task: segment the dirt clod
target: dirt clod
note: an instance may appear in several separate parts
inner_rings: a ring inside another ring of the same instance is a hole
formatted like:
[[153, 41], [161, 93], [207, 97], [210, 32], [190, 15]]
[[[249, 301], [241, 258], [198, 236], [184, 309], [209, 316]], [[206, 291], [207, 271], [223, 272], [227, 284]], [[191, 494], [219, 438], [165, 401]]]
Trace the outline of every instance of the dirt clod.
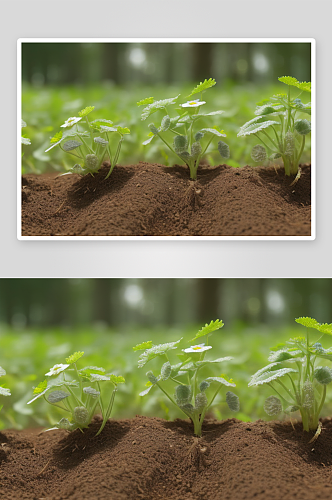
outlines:
[[282, 168], [266, 167], [245, 167], [237, 169], [224, 165], [213, 167], [199, 167], [197, 181], [190, 181], [187, 167], [182, 166], [166, 167], [160, 165], [141, 162], [137, 165], [116, 166], [111, 176], [105, 180], [108, 169], [107, 163], [94, 177], [89, 175], [82, 177], [75, 175], [56, 176], [49, 174], [37, 176], [31, 173], [22, 177], [22, 235], [27, 236], [307, 236], [311, 234], [311, 194], [310, 165], [301, 165], [301, 176], [295, 185], [290, 186], [293, 179], [284, 175]]

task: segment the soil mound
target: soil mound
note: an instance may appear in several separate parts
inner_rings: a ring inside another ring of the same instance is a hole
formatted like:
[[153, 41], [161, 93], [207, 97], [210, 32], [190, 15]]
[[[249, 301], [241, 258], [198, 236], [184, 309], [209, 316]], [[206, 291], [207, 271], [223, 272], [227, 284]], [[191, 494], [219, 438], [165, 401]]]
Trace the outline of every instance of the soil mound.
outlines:
[[137, 165], [115, 167], [111, 176], [105, 181], [108, 170], [107, 163], [94, 177], [73, 175], [57, 176], [46, 174], [37, 176], [31, 173], [22, 177], [22, 236], [307, 236], [311, 234], [311, 220], [310, 165], [301, 166], [302, 174], [298, 182], [291, 187], [292, 179], [285, 176], [282, 168], [246, 166], [238, 169], [223, 165], [215, 167], [200, 167], [197, 181], [190, 181], [187, 167], [179, 166], [169, 167], [141, 162]]
[[1, 453], [0, 499], [5, 500], [138, 500], [168, 499], [173, 500], [263, 500], [298, 499], [305, 500], [332, 499], [331, 483], [332, 469], [332, 419], [324, 419], [322, 433], [314, 443], [309, 444], [312, 434], [303, 432], [300, 423], [293, 426], [288, 422], [261, 422], [247, 423], [232, 419], [221, 421], [208, 420], [203, 427], [203, 434], [201, 438], [194, 437], [191, 422], [182, 420], [171, 422], [156, 418], [138, 416], [130, 420], [109, 421], [100, 436], [94, 437], [101, 423], [97, 420], [83, 433], [77, 430], [70, 434], [65, 431], [53, 431], [39, 434], [37, 430], [16, 431], [8, 430], [0, 434]]

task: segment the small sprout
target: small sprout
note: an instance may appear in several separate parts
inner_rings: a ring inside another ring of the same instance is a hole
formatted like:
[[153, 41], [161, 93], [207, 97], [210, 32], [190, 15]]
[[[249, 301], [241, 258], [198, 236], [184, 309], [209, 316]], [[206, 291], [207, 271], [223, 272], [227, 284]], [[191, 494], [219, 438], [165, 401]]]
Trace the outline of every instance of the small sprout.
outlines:
[[[206, 352], [213, 348], [208, 343], [209, 335], [223, 327], [223, 321], [217, 320], [205, 325], [196, 335], [193, 340], [206, 336], [206, 343], [195, 345], [182, 349], [178, 356], [181, 362], [172, 365], [168, 357], [171, 352], [178, 348], [179, 341], [154, 346], [151, 341], [139, 344], [132, 349], [136, 351], [145, 350], [139, 357], [138, 366], [142, 367], [151, 360], [160, 357], [167, 360], [161, 366], [160, 376], [156, 377], [151, 370], [146, 373], [148, 381], [144, 390], [140, 392], [140, 396], [146, 396], [153, 387], [159, 387], [172, 403], [176, 405], [186, 416], [190, 418], [194, 426], [194, 434], [201, 437], [202, 427], [206, 413], [209, 409], [223, 386], [235, 387], [235, 383], [224, 375], [217, 377], [208, 377], [199, 383], [197, 376], [200, 368], [233, 359], [228, 357], [211, 360], [205, 359]], [[226, 402], [232, 411], [239, 411], [239, 401], [237, 396], [231, 392], [226, 392]], [[169, 382], [163, 388], [164, 381], [169, 381], [176, 382], [174, 398], [165, 390]], [[210, 393], [209, 389], [211, 385], [215, 387], [214, 392]], [[183, 382], [180, 380], [184, 377]]]
[[[286, 176], [296, 176], [298, 173], [299, 165], [305, 144], [305, 135], [309, 134], [311, 130], [311, 124], [309, 120], [296, 118], [299, 113], [311, 114], [311, 103], [302, 103], [297, 91], [296, 97], [291, 98], [291, 87], [295, 87], [302, 92], [311, 92], [311, 86], [310, 82], [300, 82], [294, 77], [287, 76], [277, 79], [282, 83], [288, 85], [288, 93], [275, 95], [273, 96], [263, 104], [257, 106], [255, 113], [256, 117], [243, 125], [238, 132], [238, 137], [242, 137], [251, 135], [255, 135], [263, 144], [262, 149], [258, 150], [258, 146], [253, 147], [252, 157], [254, 161], [263, 161], [263, 148], [266, 153], [264, 159], [267, 157], [272, 161], [278, 158], [282, 158]], [[276, 118], [276, 120], [270, 120], [271, 117]]]
[[[123, 377], [111, 374], [105, 375], [105, 368], [93, 367], [86, 367], [79, 370], [76, 365], [77, 361], [83, 356], [84, 352], [78, 351], [65, 358], [66, 364], [55, 364], [45, 376], [58, 378], [49, 381], [45, 380], [37, 385], [33, 391], [34, 395], [33, 399], [28, 402], [29, 404], [42, 397], [50, 404], [54, 405], [70, 413], [70, 417], [61, 419], [55, 427], [60, 429], [71, 430], [87, 428], [91, 422], [91, 420], [100, 408], [102, 414], [103, 420], [97, 434], [102, 431], [111, 413], [118, 384], [125, 381]], [[102, 396], [100, 388], [101, 383], [112, 385], [113, 389], [111, 394], [107, 391], [107, 396]], [[68, 379], [72, 372], [74, 379]]]
[[[223, 131], [219, 131], [217, 127], [211, 128], [205, 128], [195, 132], [196, 122], [202, 118], [220, 115], [224, 111], [215, 111], [208, 113], [200, 113], [201, 106], [205, 105], [206, 101], [202, 99], [203, 92], [214, 86], [217, 82], [211, 78], [196, 86], [188, 97], [190, 98], [196, 94], [200, 94], [200, 98], [191, 99], [184, 103], [180, 104], [177, 110], [180, 114], [178, 116], [170, 117], [169, 110], [170, 106], [177, 104], [179, 96], [172, 98], [156, 101], [151, 97], [142, 100], [137, 103], [139, 106], [146, 105], [141, 114], [141, 119], [145, 120], [158, 110], [164, 114], [161, 120], [161, 124], [159, 128], [153, 123], [149, 124], [150, 133], [148, 138], [143, 142], [143, 146], [149, 144], [157, 135], [171, 151], [181, 159], [189, 168], [191, 179], [196, 180], [197, 176], [197, 172], [200, 162], [206, 153], [212, 141], [216, 137], [227, 137]], [[228, 145], [220, 141], [218, 144], [218, 150], [223, 158], [229, 158], [230, 154]], [[173, 148], [168, 142], [167, 136], [174, 133]], [[180, 134], [177, 129], [180, 128], [184, 129], [184, 133]], [[203, 138], [206, 139], [204, 144], [199, 143]]]
[[[316, 431], [319, 425], [319, 418], [326, 396], [326, 385], [332, 382], [332, 369], [325, 366], [316, 366], [316, 363], [322, 359], [332, 359], [332, 348], [324, 349], [319, 341], [309, 342], [309, 328], [324, 334], [332, 335], [332, 324], [320, 324], [317, 320], [307, 317], [302, 317], [294, 320], [307, 328], [306, 337], [300, 337], [292, 338], [287, 342], [278, 346], [278, 350], [273, 350], [269, 357], [269, 364], [255, 373], [251, 378], [248, 386], [256, 386], [267, 384], [276, 391], [278, 397], [270, 396], [266, 401], [264, 407], [267, 414], [272, 416], [284, 412], [288, 414], [296, 411], [300, 411], [304, 431]], [[284, 366], [290, 363], [292, 367]]]
[[[124, 136], [130, 133], [129, 128], [120, 126], [114, 127], [112, 120], [102, 119], [94, 120], [90, 122], [87, 116], [94, 110], [94, 106], [88, 106], [79, 112], [77, 117], [68, 118], [60, 128], [70, 128], [71, 130], [64, 132], [59, 132], [50, 140], [51, 144], [45, 152], [49, 151], [58, 145], [64, 152], [79, 158], [80, 162], [75, 164], [71, 169], [69, 173], [84, 175], [89, 174], [93, 175], [98, 172], [107, 156], [111, 165], [108, 173], [105, 179], [109, 177], [118, 161]], [[110, 136], [115, 133], [117, 137], [118, 141], [111, 141], [116, 144], [110, 144]], [[63, 141], [70, 136], [75, 138], [63, 142]], [[86, 126], [87, 130], [82, 132], [82, 125]]]

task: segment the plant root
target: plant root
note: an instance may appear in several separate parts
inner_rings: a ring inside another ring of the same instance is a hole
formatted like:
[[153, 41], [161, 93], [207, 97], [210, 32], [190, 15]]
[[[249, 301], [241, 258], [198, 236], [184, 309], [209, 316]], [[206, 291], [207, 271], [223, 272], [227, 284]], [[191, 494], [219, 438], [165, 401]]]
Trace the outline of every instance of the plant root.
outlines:
[[322, 429], [322, 423], [320, 422], [319, 421], [318, 426], [316, 432], [312, 439], [310, 440], [308, 444], [311, 444], [315, 442], [321, 433]]
[[302, 172], [300, 167], [299, 166], [298, 172], [295, 178], [290, 185], [291, 186], [295, 185], [298, 181], [300, 179], [301, 175]]

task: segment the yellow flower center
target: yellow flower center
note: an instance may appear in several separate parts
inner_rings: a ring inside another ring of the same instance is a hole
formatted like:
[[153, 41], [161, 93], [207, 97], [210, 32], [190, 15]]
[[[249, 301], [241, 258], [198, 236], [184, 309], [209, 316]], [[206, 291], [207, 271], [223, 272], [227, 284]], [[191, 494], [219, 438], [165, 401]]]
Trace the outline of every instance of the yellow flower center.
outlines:
[[196, 346], [192, 348], [195, 350], [200, 350], [201, 348], [201, 346]]

